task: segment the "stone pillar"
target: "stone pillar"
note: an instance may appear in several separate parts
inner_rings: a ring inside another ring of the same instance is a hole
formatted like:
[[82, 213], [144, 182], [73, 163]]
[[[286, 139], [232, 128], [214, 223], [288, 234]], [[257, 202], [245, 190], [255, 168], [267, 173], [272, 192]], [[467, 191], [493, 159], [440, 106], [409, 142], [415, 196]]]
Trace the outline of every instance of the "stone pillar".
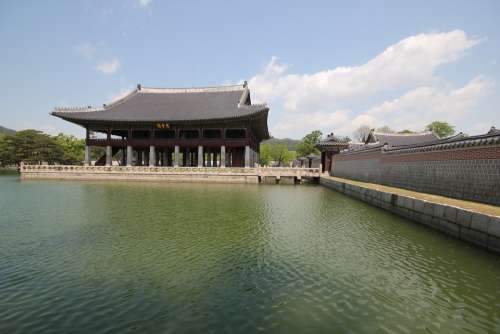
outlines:
[[84, 162], [85, 166], [90, 166], [91, 162], [90, 146], [86, 145], [85, 148], [85, 155]]
[[175, 145], [174, 152], [174, 167], [179, 167], [179, 146], [177, 145]]
[[203, 167], [203, 146], [199, 145], [201, 146], [198, 146], [198, 167]]
[[112, 164], [112, 147], [108, 145], [107, 147], [106, 145], [106, 166], [111, 166]]
[[225, 145], [223, 145], [221, 146], [220, 159], [220, 166], [221, 168], [225, 168], [226, 164], [226, 160]]
[[126, 166], [132, 166], [132, 161], [133, 155], [132, 146], [128, 145], [127, 147], [126, 154]]
[[245, 147], [245, 165], [244, 163], [245, 168], [249, 168], [250, 166], [250, 148], [247, 144]]
[[150, 145], [149, 160], [149, 166], [153, 167], [154, 166], [156, 165], [156, 153], [155, 146]]

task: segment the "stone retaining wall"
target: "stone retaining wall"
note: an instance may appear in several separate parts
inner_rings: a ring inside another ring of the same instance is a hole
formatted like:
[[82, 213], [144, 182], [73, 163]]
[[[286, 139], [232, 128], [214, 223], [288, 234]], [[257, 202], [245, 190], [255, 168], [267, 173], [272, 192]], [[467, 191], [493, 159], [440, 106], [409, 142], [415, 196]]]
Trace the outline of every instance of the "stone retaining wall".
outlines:
[[97, 166], [50, 165], [29, 165], [21, 164], [20, 169], [22, 179], [46, 179], [101, 180], [122, 180], [188, 182], [244, 183], [259, 183], [260, 179], [267, 183], [293, 184], [302, 180], [319, 178], [319, 168], [291, 168], [279, 167], [265, 168], [261, 167], [253, 168], [238, 168], [230, 167], [226, 168], [206, 167], [153, 167]]
[[432, 228], [443, 232], [454, 237], [487, 249], [493, 252], [500, 254], [500, 217], [486, 215], [481, 213], [466, 210], [452, 206], [427, 201], [372, 189], [359, 186], [334, 180], [330, 178], [320, 177], [320, 184], [327, 187], [370, 204], [387, 210], [393, 213], [425, 225]]
[[133, 181], [191, 182], [202, 183], [251, 183], [255, 184], [259, 182], [259, 176], [255, 173], [232, 173], [228, 171], [227, 173], [217, 172], [179, 172], [171, 171], [163, 173], [162, 172], [134, 171], [101, 171], [97, 172], [93, 171], [86, 172], [82, 171], [60, 171], [54, 172], [39, 170], [21, 171], [21, 179], [47, 179], [70, 180], [110, 180]]
[[231, 175], [209, 174], [150, 174], [146, 173], [142, 174], [117, 173], [107, 174], [103, 173], [99, 174], [92, 173], [58, 173], [58, 174], [38, 172], [39, 173], [21, 173], [21, 179], [47, 179], [70, 180], [109, 180], [136, 181], [146, 181], [189, 182], [202, 183], [206, 182], [211, 183], [251, 183], [255, 184], [259, 182], [258, 175]]

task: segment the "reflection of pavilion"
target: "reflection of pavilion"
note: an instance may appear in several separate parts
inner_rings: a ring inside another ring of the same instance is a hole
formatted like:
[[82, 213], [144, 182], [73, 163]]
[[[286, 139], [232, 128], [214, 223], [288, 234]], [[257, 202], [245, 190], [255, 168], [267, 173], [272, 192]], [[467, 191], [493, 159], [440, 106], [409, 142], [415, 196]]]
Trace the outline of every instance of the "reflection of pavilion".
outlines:
[[[260, 141], [269, 138], [267, 123], [268, 108], [266, 104], [251, 104], [249, 87], [246, 83], [242, 85], [199, 88], [146, 88], [138, 85], [136, 90], [119, 100], [101, 108], [84, 107], [72, 108], [56, 108], [51, 114], [86, 128], [85, 164], [90, 165], [90, 146], [106, 147], [106, 154], [97, 161], [96, 165], [111, 165], [113, 156], [122, 151], [122, 165], [176, 166], [221, 167], [229, 166], [240, 167], [249, 167], [258, 162]], [[105, 134], [103, 139], [92, 138], [91, 133]]]
[[334, 154], [338, 154], [341, 150], [349, 148], [349, 138], [343, 138], [337, 137], [332, 133], [327, 136], [327, 138], [320, 141], [316, 146], [321, 152], [321, 160], [322, 168], [321, 172], [325, 172], [325, 171], [329, 172], [331, 169], [332, 157]]

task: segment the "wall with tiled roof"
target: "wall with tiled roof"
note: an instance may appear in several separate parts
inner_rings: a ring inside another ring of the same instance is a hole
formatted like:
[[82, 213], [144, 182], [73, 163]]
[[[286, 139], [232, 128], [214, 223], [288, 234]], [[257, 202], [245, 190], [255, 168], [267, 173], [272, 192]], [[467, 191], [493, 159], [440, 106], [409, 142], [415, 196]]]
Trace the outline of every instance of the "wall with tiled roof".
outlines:
[[418, 144], [394, 147], [375, 145], [361, 149], [346, 151], [333, 157], [332, 175], [340, 177], [414, 190], [422, 192], [500, 205], [500, 131], [493, 128], [487, 134], [476, 136], [456, 136], [425, 144]]

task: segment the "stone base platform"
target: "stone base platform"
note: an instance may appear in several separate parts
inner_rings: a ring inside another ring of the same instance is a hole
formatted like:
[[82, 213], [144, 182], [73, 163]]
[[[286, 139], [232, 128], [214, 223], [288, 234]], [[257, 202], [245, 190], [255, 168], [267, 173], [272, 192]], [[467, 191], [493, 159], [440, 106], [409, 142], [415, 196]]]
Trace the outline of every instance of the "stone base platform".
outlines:
[[[252, 168], [243, 168], [193, 167], [154, 167], [136, 166], [132, 167], [118, 166], [87, 166], [43, 165], [20, 165], [21, 179], [48, 179], [71, 180], [112, 180], [135, 181], [191, 182], [200, 183], [204, 182], [221, 183], [251, 183], [256, 184], [264, 180], [272, 180], [274, 184], [278, 183], [289, 184], [299, 183], [303, 180], [319, 177], [319, 168], [264, 168], [260, 167]], [[276, 181], [283, 180], [283, 182]]]

